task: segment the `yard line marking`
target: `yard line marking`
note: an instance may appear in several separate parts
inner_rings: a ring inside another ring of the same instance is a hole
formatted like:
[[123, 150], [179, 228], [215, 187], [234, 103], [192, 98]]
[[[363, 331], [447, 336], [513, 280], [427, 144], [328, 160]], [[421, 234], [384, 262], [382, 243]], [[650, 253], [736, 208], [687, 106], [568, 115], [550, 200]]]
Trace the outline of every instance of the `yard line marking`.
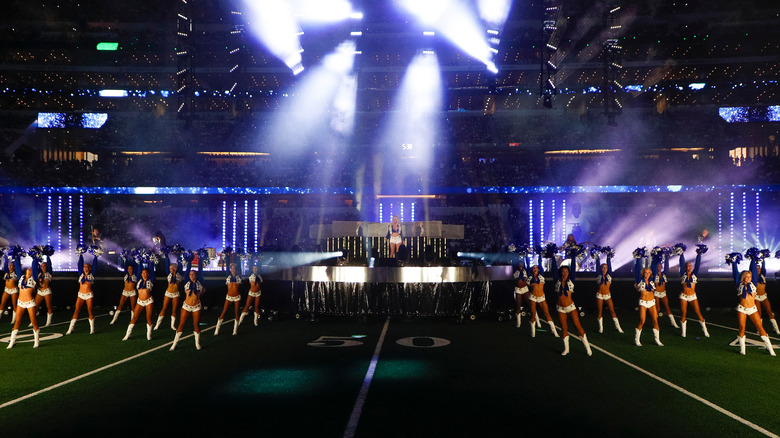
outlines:
[[[739, 332], [739, 328], [728, 327], [730, 326], [725, 326], [715, 323], [707, 322], [707, 324], [713, 326], [730, 330]], [[746, 329], [745, 331], [746, 335], [752, 335], [759, 336], [757, 332], [748, 330], [746, 325]], [[767, 335], [770, 339], [779, 340], [780, 340], [778, 337], [770, 335], [770, 331], [767, 331]]]
[[372, 380], [378, 360], [381, 349], [389, 326], [390, 318], [388, 317], [384, 325], [377, 344], [363, 383], [361, 389], [354, 406], [346, 429], [344, 433], [344, 438], [350, 438], [354, 437], [356, 429], [367, 395], [368, 390]]
[[[780, 438], [778, 435], [761, 427], [756, 424], [733, 413], [683, 388], [636, 365], [606, 350], [591, 343], [591, 347], [624, 364], [674, 389], [731, 418], [742, 423], [747, 426], [769, 437], [776, 438]], [[576, 339], [581, 340], [579, 337], [572, 334], [568, 334]]]
[[[91, 371], [34, 392], [10, 401], [0, 404], [0, 409], [4, 408], [44, 393], [93, 375], [143, 356], [150, 353], [171, 345], [174, 341], [171, 341], [146, 351], [110, 364], [104, 366]], [[180, 341], [194, 335], [190, 334], [180, 338]], [[200, 331], [202, 332], [207, 331], [217, 326], [212, 326]]]

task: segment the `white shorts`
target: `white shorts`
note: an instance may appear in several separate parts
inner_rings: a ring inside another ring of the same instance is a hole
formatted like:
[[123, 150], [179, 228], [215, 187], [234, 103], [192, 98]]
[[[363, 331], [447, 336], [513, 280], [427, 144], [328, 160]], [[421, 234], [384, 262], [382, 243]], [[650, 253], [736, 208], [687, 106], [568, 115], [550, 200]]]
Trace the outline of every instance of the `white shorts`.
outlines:
[[94, 294], [92, 292], [88, 293], [84, 293], [78, 292], [78, 298], [80, 298], [85, 301], [93, 298]]
[[573, 303], [565, 307], [557, 306], [556, 307], [558, 312], [563, 313], [569, 313], [576, 310], [576, 307], [574, 303]]
[[5, 288], [4, 290], [6, 294], [12, 295], [16, 294], [19, 292], [18, 288]]
[[761, 294], [763, 295], [757, 295], [755, 296], [755, 300], [759, 302], [762, 302], [767, 299], [767, 295], [765, 294]]
[[252, 291], [248, 292], [248, 296], [252, 298], [256, 298], [261, 296], [261, 291], [255, 292], [250, 292]]
[[241, 297], [240, 295], [233, 296], [227, 295], [226, 297], [226, 301], [232, 302], [236, 302], [240, 301]]
[[663, 298], [667, 296], [666, 292], [664, 291], [658, 292], [660, 291], [655, 291], [654, 294], [655, 297], [658, 298]]
[[742, 313], [748, 316], [749, 316], [757, 312], [757, 307], [754, 305], [753, 307], [747, 308], [741, 305], [738, 305], [736, 309], [739, 313]]
[[194, 306], [185, 303], [182, 305], [182, 309], [186, 311], [191, 313], [193, 312], [200, 311], [201, 309], [201, 305], [200, 303]]
[[39, 289], [37, 293], [38, 296], [42, 296], [42, 297], [50, 295], [52, 293], [50, 288], [45, 288], [47, 289]]
[[648, 309], [649, 309], [655, 306], [656, 302], [654, 298], [653, 300], [639, 300], [639, 305]]
[[597, 293], [596, 298], [599, 300], [603, 300], [605, 301], [611, 299], [611, 294], [603, 294]]
[[529, 288], [526, 286], [522, 288], [515, 287], [514, 292], [515, 290], [515, 294], [519, 294], [521, 295], [529, 292]]
[[23, 308], [27, 309], [36, 307], [35, 306], [35, 300], [25, 301], [18, 300], [17, 302], [17, 306]]
[[167, 299], [168, 298], [172, 299], [179, 298], [180, 294], [179, 292], [168, 292], [166, 291], [164, 295]]
[[389, 240], [389, 243], [392, 244], [401, 244], [402, 242], [402, 238], [399, 236], [391, 236]]
[[135, 303], [138, 305], [145, 307], [153, 303], [154, 302], [153, 297], [149, 297], [148, 299], [144, 300], [139, 300]]
[[529, 297], [530, 300], [534, 302], [539, 303], [543, 302], [546, 300], [545, 296], [536, 296], [532, 294]]
[[137, 296], [137, 291], [133, 290], [132, 291], [124, 290], [123, 289], [122, 295], [126, 297], [133, 297]]
[[697, 296], [695, 293], [691, 295], [680, 294], [680, 300], [683, 300], [689, 302], [697, 300]]

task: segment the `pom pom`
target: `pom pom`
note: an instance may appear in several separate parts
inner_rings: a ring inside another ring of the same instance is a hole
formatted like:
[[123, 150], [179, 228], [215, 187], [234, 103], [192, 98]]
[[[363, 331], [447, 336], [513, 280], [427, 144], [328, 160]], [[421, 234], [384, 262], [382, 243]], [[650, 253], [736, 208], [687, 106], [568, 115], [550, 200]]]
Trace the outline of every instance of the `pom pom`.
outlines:
[[27, 251], [28, 256], [35, 260], [41, 261], [43, 257], [43, 256], [40, 251], [40, 246], [33, 246]]
[[172, 248], [169, 246], [164, 246], [159, 249], [159, 252], [166, 257], [172, 252]]
[[704, 254], [707, 252], [708, 248], [706, 244], [696, 244], [697, 250], [696, 248], [696, 253], [699, 254]]
[[539, 255], [543, 254], [544, 252], [544, 248], [540, 245], [535, 245], [534, 248], [534, 254]]
[[584, 251], [584, 247], [578, 244], [568, 242], [563, 244], [561, 248], [566, 256], [568, 258], [572, 257], [576, 257]]
[[181, 253], [181, 255], [185, 262], [189, 262], [190, 264], [194, 259], [195, 255], [194, 251], [186, 250]]
[[745, 253], [745, 257], [750, 259], [756, 262], [760, 262], [762, 259], [762, 252], [756, 247], [750, 247]]
[[233, 248], [230, 246], [228, 246], [223, 249], [223, 254], [229, 254], [233, 253]]
[[103, 254], [103, 248], [97, 245], [91, 245], [88, 250], [91, 253], [96, 256], [99, 256]]
[[171, 253], [178, 255], [182, 254], [185, 250], [183, 246], [179, 244], [177, 244], [173, 246], [171, 250]]
[[589, 255], [594, 259], [598, 258], [602, 250], [602, 247], [598, 245], [594, 244], [590, 247], [589, 251]]
[[54, 252], [55, 252], [53, 246], [49, 245], [44, 245], [42, 248], [41, 253], [46, 256], [50, 257], [53, 256]]
[[[197, 250], [197, 255], [200, 260], [201, 260], [203, 265], [208, 265], [210, 261], [209, 256], [208, 250], [204, 247]], [[225, 249], [230, 248], [229, 246]], [[231, 251], [232, 253], [232, 248]]]
[[775, 254], [776, 259], [777, 258], [780, 258], [780, 250], [778, 250]]
[[508, 247], [508, 252], [512, 253], [516, 252], [517, 247], [513, 244], [515, 243], [510, 243]]
[[726, 255], [725, 259], [726, 263], [730, 265], [733, 263], [739, 264], [742, 260], [743, 258], [742, 254], [738, 252], [734, 252], [727, 255]]
[[673, 254], [678, 256], [683, 254], [687, 249], [687, 245], [683, 243], [678, 243], [673, 246]]
[[7, 253], [10, 258], [15, 259], [19, 258], [24, 257], [28, 254], [26, 252], [20, 245], [14, 245], [9, 248], [8, 247]]
[[558, 248], [556, 244], [554, 243], [548, 243], [544, 249], [543, 254], [544, 258], [553, 258], [558, 252]]
[[766, 259], [771, 257], [771, 251], [768, 249], [763, 249], [762, 251], [761, 249], [762, 259]]
[[531, 251], [530, 250], [529, 246], [526, 244], [521, 244], [517, 246], [517, 252], [519, 256], [524, 257], [528, 256]]
[[658, 258], [662, 257], [664, 253], [663, 248], [659, 246], [655, 246], [650, 252], [652, 258]]
[[78, 244], [75, 251], [77, 255], [82, 255], [87, 251], [87, 247], [83, 244]]
[[614, 258], [615, 256], [615, 250], [609, 246], [604, 246], [606, 247], [602, 247], [601, 252], [607, 256], [607, 257]]
[[647, 248], [645, 247], [637, 247], [633, 252], [633, 257], [636, 259], [645, 258], [646, 256]]

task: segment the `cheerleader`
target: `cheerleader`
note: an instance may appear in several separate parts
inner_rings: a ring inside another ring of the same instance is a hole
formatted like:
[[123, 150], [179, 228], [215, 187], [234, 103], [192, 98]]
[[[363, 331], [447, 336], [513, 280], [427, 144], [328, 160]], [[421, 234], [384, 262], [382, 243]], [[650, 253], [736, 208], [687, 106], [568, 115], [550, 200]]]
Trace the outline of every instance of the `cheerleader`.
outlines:
[[93, 268], [97, 269], [97, 257], [95, 256], [92, 264], [87, 264], [83, 263], [83, 258], [80, 257], [79, 264], [82, 264], [82, 274], [78, 277], [79, 289], [75, 305], [75, 310], [68, 329], [66, 335], [71, 334], [73, 331], [81, 310], [86, 302], [86, 305], [89, 318], [90, 334], [94, 334], [93, 296], [94, 298], [93, 289], [94, 277], [92, 273]]
[[758, 273], [755, 264], [751, 262], [751, 271], [744, 271], [740, 274], [737, 267], [737, 262], [732, 262], [733, 276], [737, 285], [737, 294], [739, 297], [739, 304], [737, 307], [737, 311], [739, 330], [738, 338], [741, 355], [745, 355], [745, 342], [746, 320], [749, 318], [757, 330], [767, 349], [771, 356], [776, 356], [772, 344], [767, 333], [762, 326], [756, 301], [757, 293], [757, 280]]
[[597, 318], [599, 330], [599, 333], [603, 333], [603, 323], [602, 312], [604, 303], [606, 303], [610, 312], [616, 329], [619, 333], [623, 333], [622, 329], [614, 309], [614, 305], [611, 296], [610, 288], [612, 279], [611, 274], [611, 257], [607, 254], [607, 262], [600, 265], [600, 275], [597, 276], [596, 281], [598, 287], [598, 291], [596, 295], [597, 301], [598, 318]]
[[125, 341], [129, 339], [135, 324], [139, 318], [142, 311], [145, 309], [147, 324], [147, 340], [151, 340], [152, 332], [153, 298], [151, 294], [153, 287], [153, 279], [150, 279], [150, 269], [143, 269], [141, 272], [141, 278], [137, 284], [138, 298], [135, 305], [131, 321], [127, 329], [125, 337], [121, 340]]
[[541, 308], [552, 333], [555, 337], [559, 337], [555, 326], [550, 315], [544, 292], [544, 287], [545, 281], [543, 275], [543, 271], [541, 267], [541, 253], [539, 256], [539, 264], [531, 267], [531, 276], [527, 282], [530, 290], [531, 328], [532, 337], [535, 337], [538, 320], [537, 305]]
[[0, 317], [4, 311], [7, 301], [10, 297], [12, 304], [12, 323], [15, 323], [16, 319], [17, 302], [19, 289], [17, 283], [21, 274], [21, 265], [17, 269], [17, 264], [11, 260], [7, 260], [6, 267], [7, 268], [4, 276], [5, 286], [0, 303]]
[[666, 291], [667, 278], [666, 273], [669, 269], [669, 261], [665, 256], [663, 264], [659, 259], [656, 265], [656, 271], [654, 279], [655, 290], [654, 295], [656, 302], [656, 306], [660, 308], [660, 303], [664, 304], [667, 314], [672, 326], [675, 328], [679, 328], [671, 311]]
[[389, 257], [394, 258], [398, 250], [403, 241], [402, 227], [398, 216], [394, 215], [392, 218], [391, 223], [388, 227], [386, 238], [389, 242], [390, 252]]
[[654, 295], [655, 289], [655, 283], [651, 280], [652, 274], [652, 269], [641, 267], [642, 262], [641, 258], [637, 258], [635, 264], [634, 273], [635, 271], [635, 289], [640, 293], [639, 302], [639, 323], [635, 330], [635, 345], [642, 346], [640, 339], [642, 329], [646, 320], [646, 315], [649, 312], [653, 322], [653, 331], [654, 339], [657, 345], [663, 346], [660, 340], [660, 334], [658, 322], [658, 309]]
[[531, 307], [529, 298], [530, 291], [528, 285], [528, 276], [525, 267], [527, 264], [524, 260], [522, 263], [518, 263], [518, 268], [514, 273], [514, 277], [516, 281], [516, 285], [514, 291], [517, 304], [516, 309], [516, 321], [517, 319], [516, 327], [521, 328], [521, 309], [525, 306], [529, 308]]
[[239, 302], [241, 297], [239, 291], [239, 286], [242, 282], [241, 277], [236, 273], [237, 268], [235, 264], [230, 264], [230, 275], [226, 278], [227, 292], [226, 299], [223, 308], [223, 310], [218, 320], [215, 331], [215, 336], [218, 335], [220, 326], [223, 322], [224, 317], [231, 303], [233, 303], [235, 315], [233, 335], [236, 335], [238, 330], [240, 306]]
[[184, 279], [181, 274], [178, 273], [178, 264], [170, 264], [169, 269], [169, 274], [167, 277], [168, 285], [164, 297], [162, 308], [153, 330], [157, 330], [161, 324], [163, 320], [165, 312], [169, 303], [172, 302], [171, 319], [171, 329], [176, 331], [175, 318], [179, 302], [179, 285]]
[[771, 307], [766, 290], [766, 269], [765, 260], [762, 258], [760, 271], [758, 271], [756, 261], [751, 258], [750, 271], [756, 273], [753, 278], [757, 278], [755, 299], [758, 303], [756, 305], [758, 312], [758, 316], [761, 321], [762, 315], [765, 312], [776, 334], [780, 334], [780, 329], [773, 313]]
[[24, 272], [24, 276], [20, 280], [18, 285], [19, 291], [19, 295], [17, 303], [15, 323], [11, 334], [11, 338], [7, 349], [12, 348], [15, 344], [21, 321], [21, 319], [25, 312], [29, 315], [33, 327], [34, 339], [33, 349], [39, 347], [39, 329], [36, 316], [37, 309], [34, 295], [36, 283], [32, 268], [27, 268]]
[[699, 320], [705, 338], [710, 336], [707, 329], [705, 321], [701, 313], [695, 289], [698, 280], [697, 275], [700, 267], [701, 259], [701, 250], [697, 248], [697, 256], [695, 261], [695, 265], [689, 262], [685, 263], [684, 250], [680, 254], [679, 262], [681, 275], [682, 291], [680, 295], [681, 315], [681, 330], [682, 337], [686, 337], [687, 319], [686, 321], [687, 305], [691, 304]]
[[137, 292], [136, 287], [138, 279], [134, 273], [134, 268], [132, 264], [128, 264], [126, 268], [126, 273], [123, 279], [123, 290], [121, 295], [119, 304], [110, 323], [113, 325], [117, 320], [120, 312], [124, 306], [125, 303], [129, 298], [130, 304], [131, 317], [137, 301]]
[[254, 305], [254, 325], [258, 327], [258, 322], [260, 315], [260, 310], [259, 305], [261, 294], [260, 284], [263, 280], [259, 274], [257, 265], [252, 265], [252, 273], [248, 278], [250, 286], [246, 303], [238, 323], [240, 325], [248, 313], [250, 306]]
[[53, 315], [52, 300], [52, 294], [50, 286], [52, 279], [52, 275], [48, 270], [48, 263], [43, 261], [40, 265], [40, 271], [37, 277], [38, 290], [35, 299], [35, 304], [38, 309], [40, 309], [40, 303], [45, 301], [48, 310], [46, 324], [42, 327], [49, 327], [51, 324]]
[[200, 339], [200, 331], [199, 324], [201, 308], [202, 308], [200, 298], [204, 291], [202, 283], [198, 280], [198, 276], [194, 270], [189, 270], [189, 279], [184, 285], [184, 289], [185, 299], [182, 305], [178, 328], [172, 345], [170, 351], [174, 350], [182, 334], [188, 315], [192, 314], [195, 344], [197, 350], [201, 350]]
[[[563, 266], [558, 269], [556, 260], [553, 256], [553, 271], [556, 282], [555, 285], [555, 291], [558, 296], [557, 305], [556, 306], [562, 328], [562, 333], [564, 344], [564, 350], [561, 354], [566, 356], [569, 352], [569, 341], [567, 320], [569, 315], [580, 336], [588, 356], [593, 355], [586, 335], [580, 323], [576, 306], [573, 301], [574, 283], [575, 276], [574, 271], [570, 271], [569, 266]], [[574, 266], [575, 260], [572, 256], [572, 266]]]

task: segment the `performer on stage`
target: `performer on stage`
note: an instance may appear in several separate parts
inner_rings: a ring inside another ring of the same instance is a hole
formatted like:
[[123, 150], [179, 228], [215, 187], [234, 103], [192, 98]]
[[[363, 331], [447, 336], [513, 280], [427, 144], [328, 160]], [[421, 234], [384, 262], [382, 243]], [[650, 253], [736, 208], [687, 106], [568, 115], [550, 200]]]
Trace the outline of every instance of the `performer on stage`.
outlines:
[[640, 293], [639, 302], [639, 323], [635, 330], [635, 345], [642, 346], [640, 339], [643, 326], [646, 320], [646, 315], [649, 312], [653, 322], [653, 331], [654, 339], [657, 345], [663, 346], [660, 340], [660, 331], [658, 323], [658, 309], [654, 296], [655, 284], [652, 280], [652, 270], [648, 268], [642, 268], [642, 258], [637, 258], [635, 262], [634, 273], [635, 271], [635, 289]]
[[254, 305], [254, 325], [257, 326], [260, 315], [260, 310], [259, 305], [261, 294], [260, 284], [263, 280], [259, 273], [259, 269], [256, 264], [252, 266], [252, 273], [248, 278], [250, 286], [245, 306], [239, 320], [239, 325], [240, 325], [248, 313], [250, 306]]
[[139, 318], [142, 311], [145, 309], [147, 324], [147, 340], [151, 340], [152, 332], [153, 298], [151, 292], [153, 288], [153, 279], [150, 278], [150, 269], [143, 269], [141, 272], [141, 278], [137, 284], [138, 297], [133, 311], [133, 315], [125, 336], [122, 340], [125, 341], [129, 339], [134, 326]]
[[75, 305], [75, 310], [68, 329], [66, 335], [71, 334], [73, 331], [82, 307], [86, 303], [87, 310], [89, 318], [90, 330], [90, 334], [94, 334], [93, 296], [94, 297], [92, 288], [94, 281], [94, 277], [92, 273], [93, 268], [96, 269], [97, 265], [97, 256], [94, 257], [92, 265], [83, 263], [83, 258], [80, 254], [79, 263], [83, 265], [81, 269], [83, 273], [78, 277], [79, 289]]
[[129, 299], [130, 303], [131, 318], [136, 305], [137, 297], [137, 293], [136, 286], [138, 282], [138, 278], [134, 273], [134, 268], [132, 263], [128, 263], [125, 276], [123, 278], [123, 290], [121, 295], [119, 304], [115, 310], [114, 315], [110, 324], [112, 325], [117, 321], [119, 314], [124, 306], [125, 302]]
[[[569, 352], [569, 341], [567, 320], [569, 315], [578, 332], [588, 355], [591, 356], [592, 352], [585, 332], [580, 323], [576, 306], [573, 301], [575, 272], [567, 266], [563, 266], [558, 270], [556, 258], [552, 257], [554, 279], [556, 280], [555, 287], [555, 291], [558, 296], [557, 307], [559, 318], [562, 328], [562, 333], [564, 344], [564, 350], [561, 354], [566, 356]], [[572, 257], [572, 267], [575, 263], [574, 257]]]
[[17, 263], [11, 260], [6, 260], [6, 268], [4, 277], [5, 285], [0, 302], [0, 317], [5, 310], [6, 304], [10, 296], [12, 307], [12, 323], [15, 323], [16, 319], [17, 302], [19, 289], [17, 283], [21, 274], [21, 266], [16, 264]]
[[[597, 302], [599, 333], [603, 333], [603, 320], [602, 316], [603, 304], [606, 303], [610, 312], [616, 329], [619, 333], [623, 333], [622, 329], [614, 309], [614, 305], [611, 296], [610, 288], [612, 279], [611, 274], [611, 256], [607, 254], [607, 259], [606, 263], [600, 265], [600, 275], [595, 279], [598, 286], [598, 291], [596, 296]], [[573, 259], [571, 263], [575, 263]]]
[[48, 271], [48, 262], [43, 262], [39, 264], [40, 270], [37, 277], [38, 290], [35, 299], [35, 304], [38, 309], [40, 309], [40, 303], [45, 301], [48, 311], [46, 324], [42, 327], [47, 327], [51, 325], [53, 316], [52, 299], [52, 294], [50, 285], [52, 280], [52, 274]]
[[240, 307], [239, 301], [241, 297], [239, 291], [239, 286], [242, 282], [241, 278], [237, 273], [237, 266], [234, 264], [230, 264], [230, 274], [226, 279], [227, 293], [222, 312], [218, 320], [215, 331], [215, 336], [218, 335], [221, 324], [223, 323], [224, 317], [231, 303], [233, 303], [235, 316], [234, 324], [233, 335], [237, 334], [240, 316], [239, 317]]
[[661, 302], [665, 306], [666, 312], [673, 328], [679, 328], [672, 313], [670, 308], [666, 290], [667, 280], [666, 274], [669, 269], [669, 262], [668, 257], [664, 256], [664, 263], [657, 259], [656, 268], [656, 273], [654, 279], [655, 290], [654, 295], [656, 302], [656, 306], [660, 309]]
[[688, 304], [692, 305], [694, 310], [698, 317], [705, 337], [709, 336], [705, 321], [701, 313], [695, 289], [698, 280], [697, 277], [701, 262], [701, 253], [707, 249], [697, 248], [697, 256], [695, 261], [695, 265], [689, 262], [685, 263], [684, 252], [684, 248], [680, 247], [681, 251], [679, 261], [681, 275], [682, 291], [680, 295], [682, 337], [686, 337], [687, 322], [686, 317]]
[[165, 312], [170, 302], [172, 302], [171, 319], [171, 329], [176, 330], [176, 316], [179, 300], [179, 285], [184, 279], [181, 274], [178, 273], [178, 264], [170, 264], [169, 269], [169, 274], [167, 278], [168, 285], [164, 297], [162, 308], [155, 325], [154, 330], [157, 330], [161, 324], [163, 320]]
[[516, 321], [517, 319], [516, 327], [521, 328], [521, 310], [524, 306], [529, 309], [531, 308], [529, 297], [530, 291], [528, 285], [528, 278], [526, 270], [526, 262], [524, 258], [521, 263], [518, 263], [517, 269], [514, 273], [514, 277], [516, 281], [516, 285], [514, 290], [517, 304], [516, 309]]
[[738, 335], [740, 354], [745, 355], [745, 341], [746, 321], [748, 317], [756, 328], [770, 355], [775, 356], [772, 344], [767, 334], [762, 325], [756, 303], [757, 291], [757, 280], [755, 280], [754, 274], [758, 275], [756, 264], [751, 262], [751, 271], [744, 271], [740, 274], [737, 267], [738, 261], [732, 263], [733, 276], [737, 285], [737, 294], [739, 297], [739, 304], [737, 307], [737, 311], [739, 330]]
[[537, 305], [541, 308], [552, 333], [555, 337], [559, 337], [555, 326], [550, 315], [544, 292], [544, 281], [541, 255], [540, 253], [538, 264], [531, 267], [531, 276], [527, 282], [529, 286], [531, 294], [529, 298], [531, 302], [531, 335], [535, 338], [537, 321], [538, 320]]
[[184, 285], [184, 289], [185, 299], [181, 309], [180, 319], [178, 328], [172, 345], [170, 351], [174, 350], [182, 334], [188, 315], [192, 315], [195, 344], [197, 350], [202, 349], [199, 341], [200, 337], [200, 331], [199, 324], [201, 309], [201, 303], [200, 298], [204, 291], [204, 287], [198, 278], [198, 274], [193, 270], [189, 270], [189, 279]]
[[766, 290], [766, 268], [765, 259], [762, 259], [760, 272], [758, 271], [756, 261], [751, 258], [750, 271], [758, 274], [752, 277], [757, 278], [756, 289], [756, 295], [755, 299], [757, 303], [758, 316], [761, 321], [764, 312], [768, 317], [770, 322], [776, 334], [780, 334], [780, 329], [771, 308], [771, 305]]
[[20, 280], [18, 286], [20, 291], [16, 311], [15, 323], [11, 334], [11, 338], [7, 349], [12, 348], [15, 344], [22, 317], [26, 313], [28, 314], [32, 323], [34, 336], [34, 343], [33, 348], [39, 347], [39, 329], [36, 316], [37, 310], [34, 294], [36, 285], [35, 277], [32, 268], [27, 268], [24, 272], [24, 276]]
[[403, 242], [402, 226], [398, 216], [394, 214], [390, 225], [388, 225], [388, 229], [386, 237], [389, 241], [390, 253], [390, 258], [394, 258], [400, 246]]

